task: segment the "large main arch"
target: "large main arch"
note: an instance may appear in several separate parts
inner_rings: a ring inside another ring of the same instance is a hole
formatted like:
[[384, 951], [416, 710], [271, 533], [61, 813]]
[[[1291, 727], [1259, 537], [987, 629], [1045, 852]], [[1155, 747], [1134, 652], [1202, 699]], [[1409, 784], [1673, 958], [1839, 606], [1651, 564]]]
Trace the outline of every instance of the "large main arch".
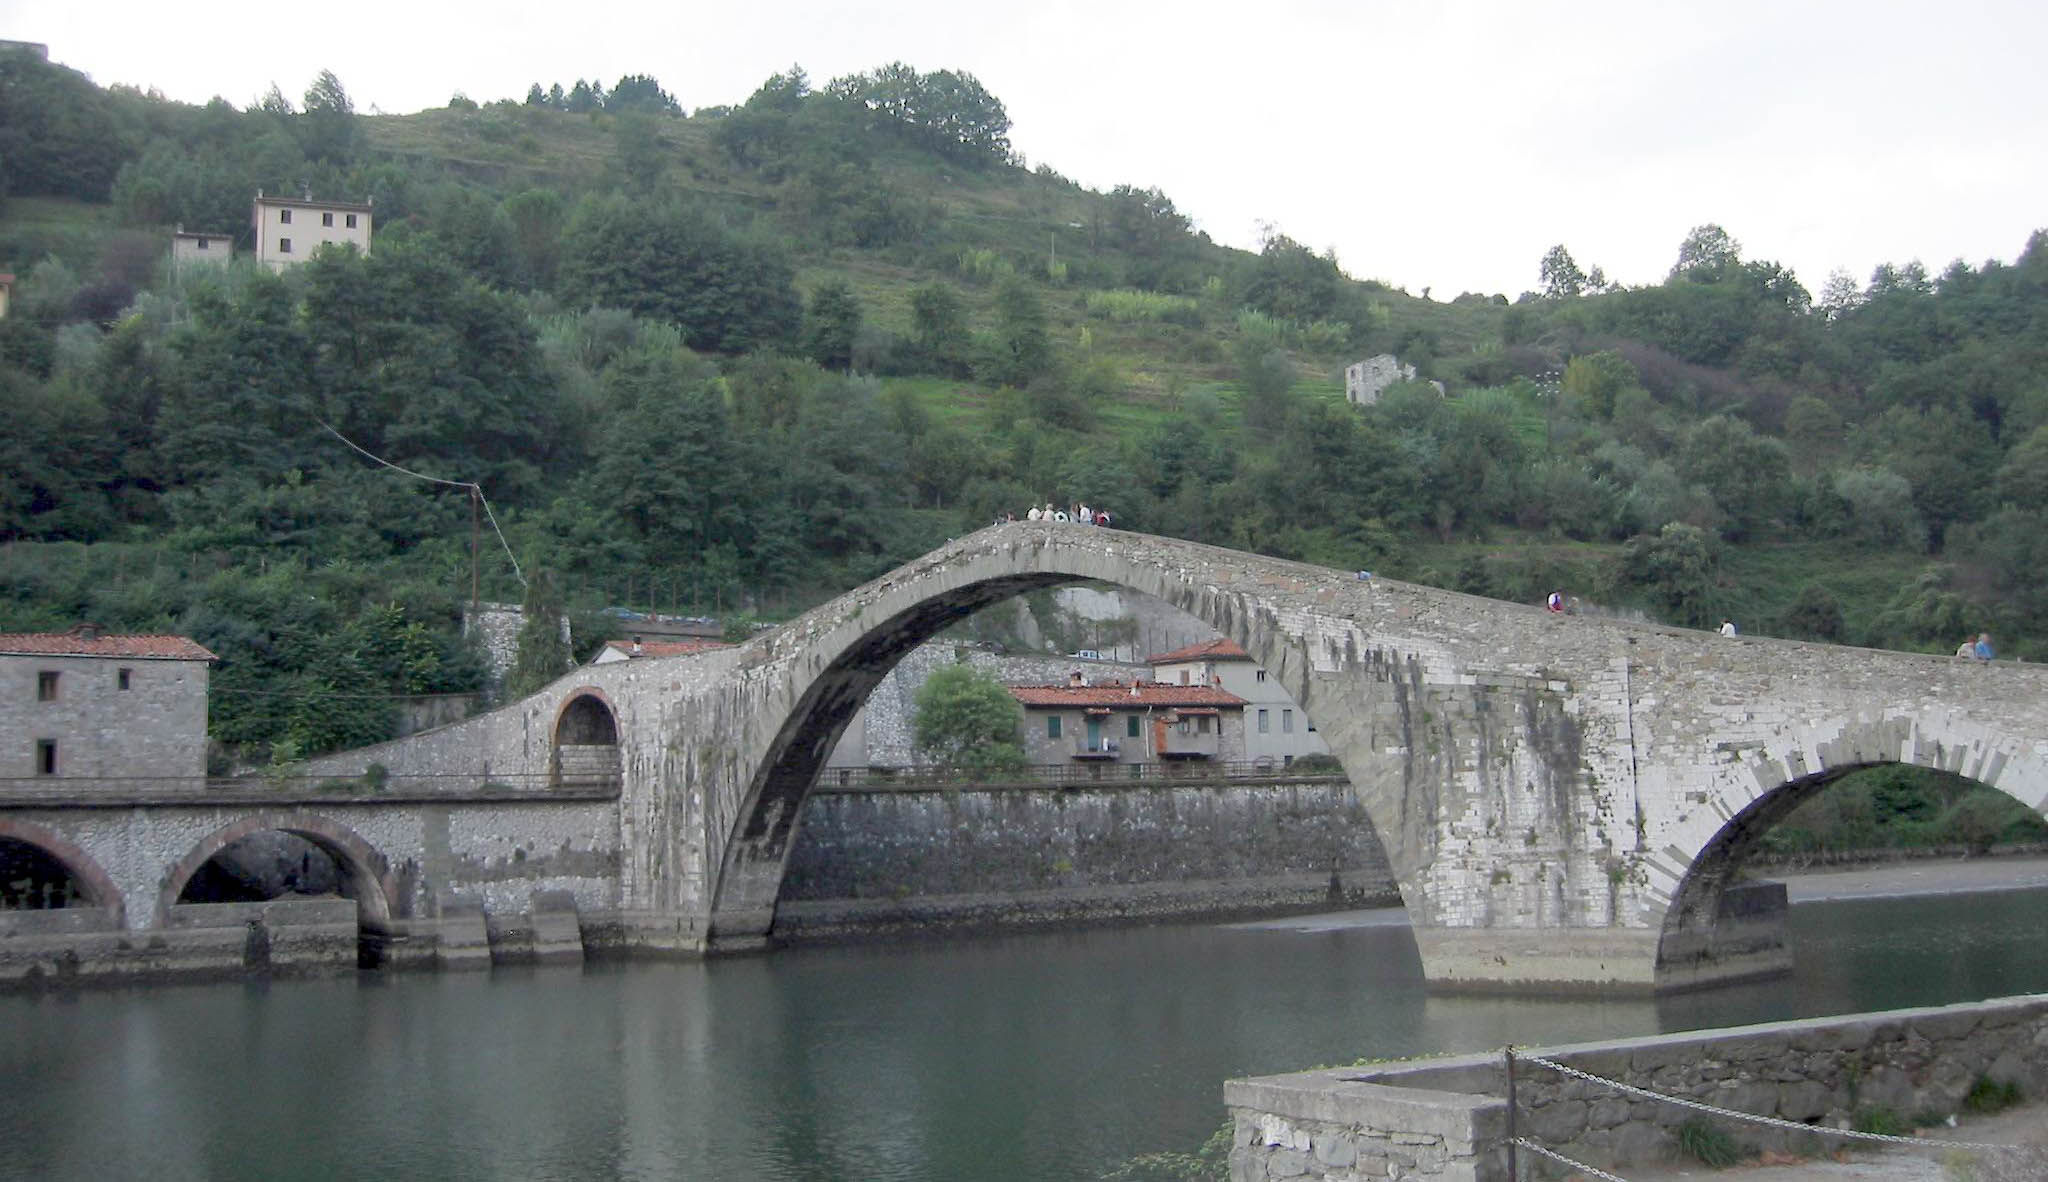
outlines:
[[984, 530], [795, 621], [769, 639], [756, 661], [788, 671], [779, 693], [759, 705], [777, 720], [752, 760], [740, 759], [742, 784], [712, 876], [708, 933], [713, 947], [751, 947], [766, 938], [801, 808], [840, 733], [876, 684], [910, 650], [965, 616], [1026, 591], [1082, 580], [1109, 582], [1169, 602], [1241, 645], [1300, 703], [1349, 774], [1383, 845], [1410, 914], [1423, 923], [1435, 917], [1424, 873], [1437, 851], [1442, 786], [1461, 777], [1457, 747], [1479, 743], [1482, 776], [1527, 776], [1557, 789], [1555, 760], [1527, 740], [1547, 736], [1574, 750], [1573, 725], [1540, 678], [1502, 674], [1482, 687], [1452, 673], [1459, 661], [1446, 647], [1385, 626], [1452, 602], [1486, 603], [1453, 593], [1381, 583], [1362, 576], [1105, 529], [1063, 525]]

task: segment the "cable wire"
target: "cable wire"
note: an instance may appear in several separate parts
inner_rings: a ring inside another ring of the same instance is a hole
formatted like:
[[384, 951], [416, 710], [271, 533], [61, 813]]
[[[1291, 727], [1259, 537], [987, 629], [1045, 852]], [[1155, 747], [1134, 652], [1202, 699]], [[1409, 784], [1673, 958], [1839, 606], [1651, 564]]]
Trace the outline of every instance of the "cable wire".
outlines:
[[501, 529], [491, 505], [480, 484], [470, 481], [449, 480], [420, 473], [388, 461], [360, 446], [316, 415], [313, 420], [348, 447], [377, 464], [418, 480], [440, 485], [468, 489], [478, 498], [508, 559], [522, 588], [528, 586], [522, 570]]

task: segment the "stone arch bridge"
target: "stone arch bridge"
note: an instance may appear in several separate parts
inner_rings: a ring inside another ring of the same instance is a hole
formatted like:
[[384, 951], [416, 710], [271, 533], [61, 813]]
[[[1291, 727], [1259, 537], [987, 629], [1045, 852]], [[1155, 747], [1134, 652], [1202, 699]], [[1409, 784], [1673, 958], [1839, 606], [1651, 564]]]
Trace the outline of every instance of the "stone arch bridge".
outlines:
[[[1873, 763], [1902, 762], [1941, 768], [2006, 791], [2037, 811], [2048, 807], [2048, 669], [1695, 632], [1582, 617], [1113, 529], [1016, 522], [968, 535], [734, 649], [581, 668], [524, 701], [444, 729], [314, 762], [314, 775], [475, 776], [610, 790], [600, 800], [507, 802], [436, 820], [433, 806], [354, 802], [366, 847], [385, 831], [397, 848], [375, 850], [376, 922], [427, 947], [464, 908], [517, 909], [536, 882], [573, 903], [586, 931], [626, 949], [690, 953], [759, 948], [773, 938], [778, 889], [803, 803], [839, 734], [867, 694], [902, 654], [959, 619], [1019, 592], [1085, 579], [1112, 583], [1167, 600], [1241, 644], [1302, 704], [1343, 766], [1393, 865], [1429, 980], [1439, 988], [1672, 989], [1784, 969], [1784, 945], [1731, 908], [1730, 873], [1760, 832], [1834, 777]], [[168, 875], [131, 871], [121, 894], [125, 928], [147, 928]], [[101, 838], [57, 816], [39, 820], [89, 877]]]

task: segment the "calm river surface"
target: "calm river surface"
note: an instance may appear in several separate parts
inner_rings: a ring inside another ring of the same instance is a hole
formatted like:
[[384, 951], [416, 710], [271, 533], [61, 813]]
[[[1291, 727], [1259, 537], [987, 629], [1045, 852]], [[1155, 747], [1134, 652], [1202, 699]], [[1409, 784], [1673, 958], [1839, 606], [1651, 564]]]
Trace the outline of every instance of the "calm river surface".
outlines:
[[1089, 1179], [1136, 1152], [1194, 1148], [1223, 1120], [1222, 1080], [1351, 1060], [1580, 1039], [2048, 991], [2048, 889], [1985, 894], [1807, 903], [1793, 909], [1800, 959], [1795, 979], [1651, 1003], [1428, 998], [1413, 943], [1396, 912], [1236, 926], [1176, 926], [848, 948], [809, 948], [717, 962], [191, 986], [0, 998], [0, 1179], [432, 1179], [1027, 1180]]

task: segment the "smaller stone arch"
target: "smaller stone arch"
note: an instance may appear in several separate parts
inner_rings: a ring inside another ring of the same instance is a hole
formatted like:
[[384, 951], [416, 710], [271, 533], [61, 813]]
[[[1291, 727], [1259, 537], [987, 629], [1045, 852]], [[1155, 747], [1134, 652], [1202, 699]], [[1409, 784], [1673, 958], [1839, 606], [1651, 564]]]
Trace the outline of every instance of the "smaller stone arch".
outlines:
[[1738, 979], [1745, 974], [1711, 962], [1753, 960], [1764, 972], [1790, 968], [1790, 948], [1767, 949], [1768, 937], [1742, 933], [1742, 902], [1729, 907], [1728, 896], [1741, 861], [1768, 830], [1837, 779], [1858, 770], [1888, 764], [1914, 765], [1947, 772], [1999, 790], [2038, 811], [2048, 810], [2048, 762], [2014, 737], [1938, 710], [1924, 716], [1837, 719], [1757, 752], [1748, 762], [1732, 765], [1704, 804], [1651, 862], [1650, 898], [1663, 901], [1656, 967], [1661, 987], [1680, 987], [1704, 966], [1710, 979]]
[[309, 841], [335, 859], [353, 887], [363, 926], [384, 930], [390, 928], [392, 917], [403, 908], [397, 898], [397, 884], [386, 857], [344, 824], [316, 814], [293, 810], [275, 810], [256, 814], [222, 828], [204, 838], [167, 871], [160, 886], [156, 918], [158, 926], [163, 926], [193, 875], [222, 849], [254, 833], [273, 830], [289, 833]]
[[549, 769], [551, 786], [617, 786], [621, 769], [617, 715], [609, 699], [599, 688], [584, 686], [570, 692], [558, 708], [553, 726]]
[[55, 861], [73, 878], [89, 905], [109, 912], [119, 924], [126, 907], [120, 890], [105, 871], [89, 853], [60, 834], [43, 826], [7, 817], [0, 817], [0, 838], [11, 839], [35, 848]]

